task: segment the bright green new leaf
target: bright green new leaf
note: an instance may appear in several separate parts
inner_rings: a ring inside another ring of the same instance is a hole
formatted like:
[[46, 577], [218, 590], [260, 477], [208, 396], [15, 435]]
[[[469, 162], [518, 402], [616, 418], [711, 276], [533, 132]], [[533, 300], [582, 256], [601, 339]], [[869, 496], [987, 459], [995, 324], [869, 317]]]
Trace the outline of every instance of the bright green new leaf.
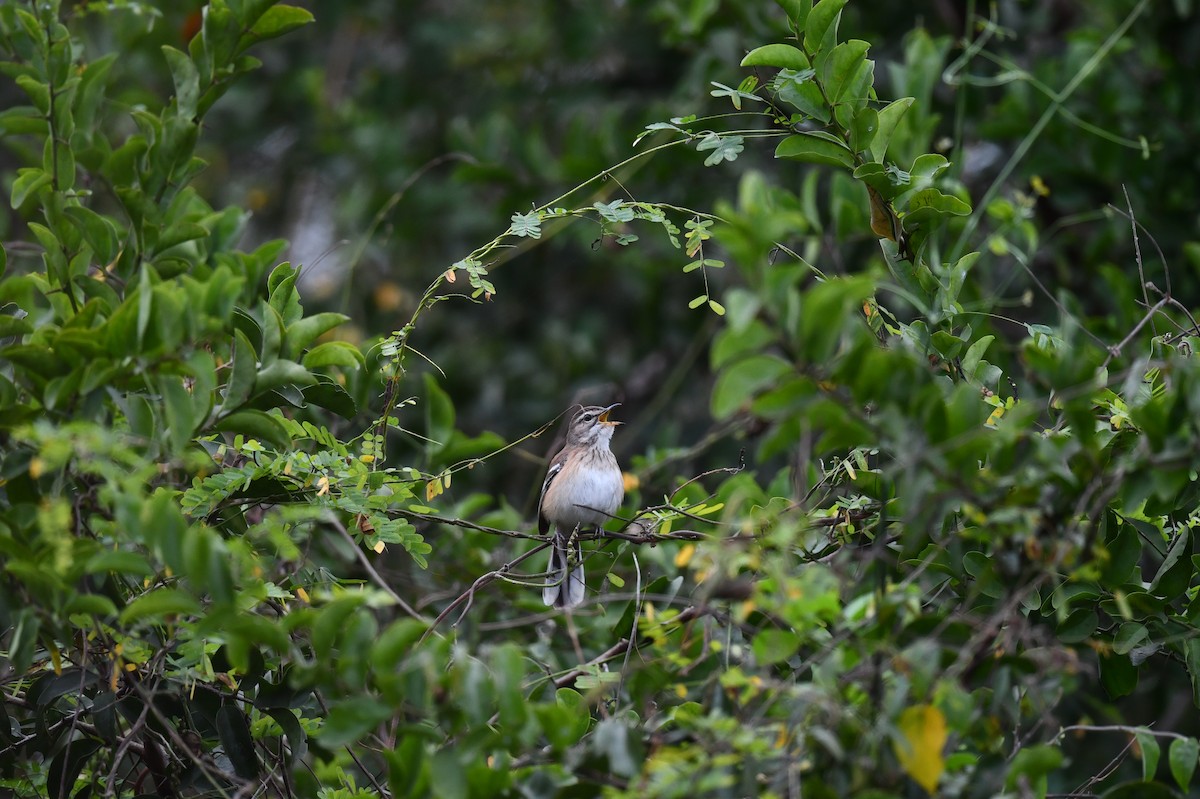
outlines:
[[799, 71], [809, 69], [811, 65], [808, 58], [802, 50], [791, 45], [785, 44], [769, 44], [754, 49], [742, 59], [741, 66], [760, 66], [785, 68]]

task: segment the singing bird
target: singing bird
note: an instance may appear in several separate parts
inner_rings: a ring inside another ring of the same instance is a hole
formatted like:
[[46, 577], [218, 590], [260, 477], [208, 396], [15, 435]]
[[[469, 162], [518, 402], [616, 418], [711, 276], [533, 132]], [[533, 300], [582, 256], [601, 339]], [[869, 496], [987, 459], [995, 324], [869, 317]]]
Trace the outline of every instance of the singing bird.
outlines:
[[609, 420], [609, 414], [619, 403], [607, 407], [589, 406], [579, 408], [572, 417], [563, 447], [552, 460], [542, 488], [539, 504], [539, 531], [545, 535], [552, 524], [555, 529], [548, 572], [548, 583], [542, 592], [545, 604], [561, 609], [570, 609], [582, 603], [585, 597], [584, 567], [578, 533], [585, 526], [598, 527], [611, 518], [620, 506], [624, 495], [623, 474], [609, 446], [615, 427], [622, 423]]

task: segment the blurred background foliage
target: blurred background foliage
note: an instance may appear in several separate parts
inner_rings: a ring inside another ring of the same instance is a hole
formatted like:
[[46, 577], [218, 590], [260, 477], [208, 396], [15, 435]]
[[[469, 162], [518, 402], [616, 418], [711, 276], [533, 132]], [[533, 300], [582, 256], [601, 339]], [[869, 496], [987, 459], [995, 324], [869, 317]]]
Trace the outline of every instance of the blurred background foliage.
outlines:
[[[740, 55], [785, 33], [781, 14], [764, 4], [690, 0], [628, 3], [540, 1], [514, 7], [464, 2], [312, 3], [317, 22], [266, 50], [260, 79], [238, 83], [208, 119], [200, 153], [211, 163], [197, 186], [215, 205], [236, 204], [252, 212], [250, 241], [285, 237], [293, 263], [303, 264], [305, 297], [354, 318], [349, 335], [367, 342], [406, 319], [428, 279], [504, 229], [508, 216], [557, 195], [629, 158], [633, 138], [646, 124], [715, 110], [709, 81], [737, 85]], [[415, 345], [446, 372], [446, 386], [467, 429], [493, 428], [509, 437], [533, 429], [559, 411], [584, 387], [596, 386], [638, 410], [638, 431], [620, 444], [631, 453], [699, 436], [705, 424], [702, 345], [713, 332], [711, 316], [685, 308], [696, 287], [663, 237], [644, 232], [637, 247], [618, 247], [592, 224], [578, 221], [520, 251], [502, 253], [498, 287], [508, 298], [476, 308], [443, 306], [426, 320]], [[1136, 309], [1123, 300], [1132, 242], [1125, 225], [1104, 206], [1125, 207], [1120, 185], [1175, 269], [1176, 295], [1194, 294], [1197, 268], [1194, 150], [1196, 85], [1172, 78], [1196, 69], [1198, 27], [1189, 2], [1151, 4], [1097, 71], [1086, 78], [994, 192], [1049, 240], [1022, 253], [1048, 282], [1077, 296], [1084, 313], [1127, 330]], [[881, 94], [901, 96], [895, 73], [908, 47], [921, 73], [931, 147], [949, 156], [956, 174], [975, 198], [988, 189], [1057, 92], [1124, 18], [1133, 4], [1056, 3], [938, 2], [847, 8], [841, 31], [873, 43]], [[709, 211], [712, 197], [732, 196], [739, 175], [754, 168], [801, 196], [799, 211], [812, 230], [828, 234], [820, 252], [826, 272], [853, 272], [875, 246], [864, 230], [865, 202], [843, 191], [827, 201], [806, 185], [812, 169], [776, 167], [766, 147], [751, 147], [734, 163], [698, 170], [699, 155], [689, 147], [667, 150], [585, 190], [586, 199], [646, 198]], [[199, 4], [179, 3], [141, 13], [92, 13], [88, 26], [101, 47], [121, 51], [114, 81], [128, 107], [169, 89], [169, 76], [159, 67], [159, 44], [181, 46], [196, 29]], [[996, 299], [1022, 321], [1044, 321], [1051, 310], [996, 243], [995, 268], [979, 272], [981, 296]], [[983, 47], [969, 59], [955, 43], [967, 32]], [[992, 208], [983, 226], [1003, 226], [1004, 208]], [[1162, 263], [1151, 253], [1149, 279], [1161, 278]], [[532, 469], [507, 487], [537, 478]], [[929, 36], [917, 54], [916, 30]]]
[[[805, 273], [772, 268], [789, 248], [827, 275], [889, 280], [862, 185], [845, 174], [773, 157], [774, 144], [747, 138], [738, 160], [709, 167], [691, 143], [613, 168], [671, 135], [660, 133], [631, 148], [645, 126], [675, 117], [729, 112], [714, 83], [736, 87], [750, 70], [737, 66], [748, 50], [789, 36], [785, 15], [773, 4], [713, 0], [352, 3], [306, 3], [317, 21], [255, 52], [264, 67], [232, 88], [206, 118], [198, 151], [210, 164], [193, 185], [214, 208], [237, 207], [250, 214], [242, 249], [285, 237], [307, 311], [343, 311], [352, 321], [333, 333], [363, 347], [370, 377], [348, 378], [358, 415], [326, 423], [345, 436], [362, 431], [383, 402], [381, 341], [408, 321], [429, 281], [508, 228], [511, 218], [581, 185], [570, 207], [628, 198], [665, 203], [730, 219], [712, 246], [738, 268], [706, 270], [729, 318], [687, 304], [702, 288], [686, 257], [652, 226], [627, 228], [641, 239], [625, 247], [589, 219], [552, 227], [489, 261], [495, 298], [440, 303], [424, 316], [410, 343], [425, 357], [406, 362], [415, 378], [402, 388], [399, 423], [415, 434], [393, 434], [389, 460], [431, 473], [537, 430], [575, 400], [620, 400], [626, 424], [614, 443], [631, 478], [629, 507], [645, 506], [701, 470], [738, 467], [744, 450], [753, 471], [722, 482], [715, 498], [756, 529], [771, 529], [764, 551], [791, 554], [798, 527], [784, 503], [834, 473], [842, 486], [878, 465], [870, 451], [817, 464], [800, 462], [788, 448], [811, 429], [767, 403], [746, 411], [751, 394], [787, 384], [786, 373], [738, 373], [729, 365], [755, 337], [756, 293], [780, 338], [757, 342], [820, 372], [824, 353], [842, 385], [853, 385], [854, 369], [787, 327], [786, 290]], [[839, 36], [870, 41], [879, 98], [917, 97], [891, 152], [898, 165], [931, 151], [950, 159], [941, 187], [971, 200], [976, 214], [929, 243], [931, 264], [981, 250], [958, 300], [972, 330], [928, 360], [952, 373], [969, 343], [993, 334], [995, 369], [977, 380], [996, 397], [1045, 397], [1103, 357], [1090, 350], [1075, 370], [1046, 354], [1081, 322], [1103, 341], [1119, 341], [1145, 316], [1128, 210], [1140, 221], [1145, 277], [1190, 308], [1200, 300], [1200, 239], [1194, 147], [1200, 22], [1190, 2], [851, 3]], [[787, 595], [773, 611], [804, 636], [752, 641], [759, 673], [721, 672], [709, 659], [687, 684], [753, 706], [761, 683], [832, 619], [848, 569], [812, 567], [789, 589], [783, 561], [763, 566], [753, 553], [664, 547], [640, 549], [643, 567], [667, 577], [757, 574], [763, 596]], [[159, 47], [185, 48], [199, 27], [199, 4], [65, 3], [72, 30], [96, 53], [119, 52], [103, 116], [114, 136], [134, 131], [130, 110], [159, 107], [174, 90]], [[531, 519], [551, 434], [464, 472], [427, 500], [449, 515], [514, 529]], [[493, 536], [430, 525], [421, 529], [443, 554], [423, 570], [396, 546], [376, 561], [389, 582], [423, 612], [434, 612], [512, 554]], [[897, 690], [879, 713], [891, 724], [910, 694], [929, 693], [1000, 774], [1004, 755], [969, 706], [979, 699], [929, 674], [924, 641], [905, 639]], [[1015, 728], [1039, 712], [1120, 717], [1107, 703], [1068, 699], [1080, 682], [1095, 689], [1100, 676], [1062, 661], [1067, 649], [1021, 663], [1027, 703], [1003, 719]], [[1003, 520], [996, 552], [978, 540], [954, 554], [985, 587], [969, 596], [987, 611], [1009, 564], [1043, 566], [1023, 535], [1042, 521], [1032, 513]], [[878, 760], [899, 775], [886, 734], [870, 727], [876, 698], [840, 686], [845, 704], [816, 757], [833, 757], [861, 729], [876, 736], [851, 754], [857, 789]], [[675, 731], [636, 740], [628, 727], [606, 717], [572, 766], [602, 784], [598, 772], [633, 778], [645, 743], [669, 750]], [[516, 627], [513, 615], [536, 612], [536, 593], [511, 585], [479, 594], [458, 636], [470, 648]], [[770, 759], [765, 736], [745, 740], [688, 702], [672, 720], [709, 754], [731, 744], [740, 757]], [[1154, 695], [1165, 727], [1196, 735], [1182, 715], [1188, 679], [1147, 674], [1138, 698]], [[512, 635], [537, 658], [564, 670], [574, 663], [560, 629], [538, 619]], [[1069, 453], [1045, 444], [1028, 456], [1036, 465], [990, 495], [1032, 497]], [[874, 376], [895, 369], [897, 405], [939, 395], [915, 365], [922, 357], [871, 362]], [[684, 687], [666, 666], [637, 670], [627, 687], [646, 719], [657, 709], [649, 697]], [[351, 562], [352, 550], [333, 537], [316, 542], [310, 587]], [[16, 269], [37, 254], [8, 243], [28, 240], [27, 217], [6, 207], [0, 232]], [[848, 539], [871, 507], [867, 494], [831, 493]], [[886, 596], [897, 625], [920, 625], [915, 581]], [[614, 602], [586, 621], [588, 632], [626, 630], [634, 607]], [[41, 159], [21, 136], [5, 136], [0, 173]], [[659, 772], [638, 775], [662, 795], [697, 793], [662, 761]], [[1102, 679], [1110, 697], [1130, 695], [1138, 681], [1129, 659]], [[918, 300], [896, 293], [879, 297], [905, 323], [926, 318]], [[484, 650], [497, 679], [521, 683], [510, 649]], [[849, 281], [844, 294], [825, 297], [844, 313], [871, 294]], [[1035, 780], [1060, 765], [1034, 753], [1015, 773]], [[451, 738], [485, 721], [467, 710], [445, 726]], [[636, 576], [623, 561], [609, 589], [625, 598]], [[410, 668], [439, 676], [450, 645]], [[847, 452], [861, 443], [840, 428], [823, 452]], [[930, 412], [918, 421], [953, 441], [954, 425]], [[910, 501], [945, 499], [911, 474]], [[714, 122], [741, 130], [772, 127], [764, 116]], [[800, 700], [782, 725], [829, 710]], [[882, 421], [893, 442], [905, 439], [912, 418]], [[450, 687], [473, 685], [475, 660], [464, 660]], [[946, 790], [971, 796], [962, 763]], [[827, 688], [838, 669], [865, 665], [833, 661], [820, 666]], [[1051, 660], [1055, 675], [1042, 686], [1029, 671]], [[648, 588], [672, 597], [681, 584], [661, 577]], [[859, 355], [870, 338], [835, 329]], [[961, 666], [967, 677], [992, 670], [981, 657]], [[352, 724], [326, 740], [348, 742], [364, 732]], [[734, 600], [752, 589], [735, 580], [721, 587]], [[972, 406], [963, 416], [980, 429], [987, 414]], [[357, 622], [349, 634], [370, 641], [371, 629]], [[1125, 719], [1148, 724], [1131, 702]], [[22, 94], [6, 81], [0, 101]], [[680, 497], [705, 501], [698, 484]], [[950, 471], [972, 465], [960, 452]], [[918, 505], [904, 521], [927, 520]]]

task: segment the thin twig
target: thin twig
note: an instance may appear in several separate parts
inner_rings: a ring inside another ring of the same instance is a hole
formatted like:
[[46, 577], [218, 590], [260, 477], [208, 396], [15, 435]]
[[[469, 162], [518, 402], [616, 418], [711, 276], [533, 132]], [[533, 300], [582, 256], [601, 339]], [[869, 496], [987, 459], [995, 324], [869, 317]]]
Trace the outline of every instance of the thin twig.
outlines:
[[398, 605], [403, 610], [411, 617], [426, 624], [430, 621], [413, 608], [393, 590], [375, 569], [360, 547], [354, 540], [340, 520], [332, 516], [330, 520], [334, 527], [350, 546], [358, 560], [375, 584], [392, 598]]

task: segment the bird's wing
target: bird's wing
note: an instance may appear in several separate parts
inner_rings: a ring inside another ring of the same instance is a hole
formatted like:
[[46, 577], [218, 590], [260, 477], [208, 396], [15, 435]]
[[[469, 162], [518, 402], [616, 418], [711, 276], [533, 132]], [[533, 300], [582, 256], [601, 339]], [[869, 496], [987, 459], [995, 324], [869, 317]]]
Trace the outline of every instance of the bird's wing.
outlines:
[[538, 527], [539, 533], [546, 534], [550, 528], [550, 524], [542, 512], [542, 504], [545, 498], [547, 491], [555, 477], [561, 472], [565, 461], [565, 448], [558, 452], [552, 460], [546, 476], [544, 480], [539, 499], [538, 510], [539, 518]]

